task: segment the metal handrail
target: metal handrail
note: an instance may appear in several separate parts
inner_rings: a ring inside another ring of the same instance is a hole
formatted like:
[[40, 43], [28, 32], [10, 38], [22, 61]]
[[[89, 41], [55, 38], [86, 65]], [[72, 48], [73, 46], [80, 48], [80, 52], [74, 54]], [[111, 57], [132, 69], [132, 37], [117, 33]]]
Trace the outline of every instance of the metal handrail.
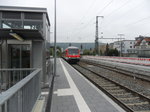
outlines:
[[38, 68], [3, 68], [1, 69], [0, 70], [1, 71], [23, 71], [26, 70], [24, 71], [29, 70], [36, 70]]
[[20, 81], [12, 87], [6, 91], [1, 93], [0, 96], [0, 105], [4, 104], [5, 102], [6, 101], [12, 96], [19, 90], [28, 82], [38, 73], [42, 70], [38, 69], [34, 71], [29, 75], [22, 80]]
[[[39, 77], [37, 81], [38, 81], [36, 85], [38, 85], [36, 86], [40, 85], [40, 75], [41, 69], [37, 69], [35, 70], [27, 76], [21, 80], [13, 86], [6, 91], [5, 91], [1, 93], [0, 94], [0, 112], [3, 112], [3, 111], [2, 106], [6, 105], [5, 106], [5, 110], [6, 109], [4, 112], [9, 112], [7, 110], [9, 108], [7, 102], [8, 102], [14, 97], [12, 96], [18, 95], [19, 92], [21, 92], [21, 96], [23, 94], [22, 91], [23, 93], [22, 89], [30, 82], [34, 80], [37, 76]], [[38, 95], [40, 91], [37, 93], [36, 92], [36, 96], [33, 97], [37, 97], [37, 94]], [[22, 108], [19, 107], [20, 110], [21, 108], [22, 111], [21, 112], [26, 112], [24, 111], [22, 109]], [[6, 69], [4, 70], [8, 70], [10, 69]], [[35, 84], [35, 80], [33, 83]], [[33, 103], [35, 102], [30, 101]], [[10, 110], [13, 112], [15, 111]], [[23, 101], [22, 104], [24, 104]], [[17, 108], [17, 107], [15, 107], [13, 108]], [[18, 70], [20, 70], [19, 68]], [[22, 68], [21, 70], [23, 70]], [[26, 70], [25, 68], [24, 70]], [[33, 70], [32, 68], [31, 70]], [[40, 88], [39, 86], [38, 88]], [[32, 89], [34, 89], [33, 87]], [[21, 111], [17, 111], [19, 112]]]

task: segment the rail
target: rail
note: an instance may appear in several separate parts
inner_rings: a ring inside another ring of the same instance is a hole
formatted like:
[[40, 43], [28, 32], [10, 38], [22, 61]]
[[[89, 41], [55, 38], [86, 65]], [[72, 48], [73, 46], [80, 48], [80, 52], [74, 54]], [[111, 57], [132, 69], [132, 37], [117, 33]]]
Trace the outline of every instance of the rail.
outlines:
[[[3, 92], [0, 93], [0, 112], [30, 112], [32, 109], [40, 93], [40, 75], [41, 69], [27, 69], [29, 70], [33, 71], [32, 72], [28, 74], [28, 75], [11, 87], [7, 90]], [[7, 71], [12, 71], [16, 70], [17, 71], [24, 70], [28, 70], [26, 69], [1, 69], [0, 72]]]

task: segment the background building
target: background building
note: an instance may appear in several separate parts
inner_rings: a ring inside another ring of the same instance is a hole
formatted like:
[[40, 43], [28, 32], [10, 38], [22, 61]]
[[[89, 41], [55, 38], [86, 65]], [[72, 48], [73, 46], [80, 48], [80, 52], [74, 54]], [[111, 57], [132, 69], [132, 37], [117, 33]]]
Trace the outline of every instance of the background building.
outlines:
[[118, 41], [114, 42], [113, 48], [115, 49], [115, 48], [121, 53], [122, 53], [123, 56], [136, 56], [135, 42], [135, 40], [121, 40], [123, 41]]
[[136, 42], [135, 46], [137, 50], [137, 53], [138, 57], [150, 57], [150, 37], [140, 36], [135, 38]]

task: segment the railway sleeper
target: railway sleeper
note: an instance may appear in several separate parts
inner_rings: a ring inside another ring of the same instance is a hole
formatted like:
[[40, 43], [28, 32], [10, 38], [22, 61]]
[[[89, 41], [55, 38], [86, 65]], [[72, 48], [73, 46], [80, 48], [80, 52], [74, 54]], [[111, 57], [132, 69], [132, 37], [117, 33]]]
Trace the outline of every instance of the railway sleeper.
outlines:
[[149, 112], [150, 110], [150, 105], [148, 104], [144, 104], [142, 105], [138, 105], [128, 106], [135, 111], [140, 112]]
[[125, 93], [121, 92], [123, 93], [113, 93], [111, 94], [118, 97], [121, 96], [125, 96], [132, 95], [132, 93]]
[[102, 85], [100, 86], [105, 88], [106, 87], [116, 87], [116, 85], [114, 84], [110, 84], [112, 85]]
[[120, 89], [116, 90], [106, 90], [111, 93], [116, 93], [125, 92], [125, 90], [123, 89]]
[[147, 101], [143, 102], [133, 103], [125, 104], [128, 106], [139, 106], [149, 104], [149, 102]]
[[105, 86], [109, 86], [113, 85], [113, 84], [109, 82], [107, 83], [103, 83], [99, 82], [100, 85]]
[[141, 110], [143, 111], [140, 110], [138, 111], [133, 111], [136, 112], [150, 112], [150, 110]]
[[113, 87], [104, 87], [104, 89], [109, 90], [117, 90], [121, 88], [119, 86], [115, 86]]
[[132, 100], [141, 99], [138, 97], [131, 97], [127, 98], [117, 98], [120, 100], [124, 101], [128, 100]]

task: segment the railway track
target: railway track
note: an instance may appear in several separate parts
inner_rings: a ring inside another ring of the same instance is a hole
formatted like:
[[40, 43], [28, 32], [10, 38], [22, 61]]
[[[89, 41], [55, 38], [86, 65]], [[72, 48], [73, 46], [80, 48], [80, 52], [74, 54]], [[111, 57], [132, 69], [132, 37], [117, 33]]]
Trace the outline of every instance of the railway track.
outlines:
[[98, 73], [101, 72], [101, 74], [106, 74], [104, 75], [118, 82], [119, 83], [121, 83], [128, 87], [130, 87], [130, 89], [133, 89], [139, 93], [140, 93], [150, 98], [150, 76], [145, 76], [144, 74], [142, 75], [143, 74], [140, 75], [134, 74], [130, 72], [128, 74], [128, 71], [121, 70], [117, 68], [111, 67], [109, 65], [107, 66], [103, 66], [103, 65], [91, 62], [84, 61], [80, 61], [81, 64], [81, 62], [83, 63], [87, 63], [88, 66], [87, 66], [90, 70], [94, 71], [98, 71]]
[[[91, 70], [84, 65], [80, 64], [76, 65], [72, 65], [72, 66], [85, 76], [88, 79], [93, 83], [106, 94], [110, 97], [115, 101], [123, 108], [128, 112], [150, 112], [150, 98], [135, 91], [117, 82], [106, 77], [101, 75], [101, 74]], [[90, 66], [89, 64], [88, 66]]]
[[127, 75], [137, 79], [143, 80], [149, 82], [150, 82], [150, 76], [144, 75], [145, 74], [134, 73], [130, 71], [119, 69], [115, 67], [112, 66], [112, 67], [109, 65], [101, 65], [100, 63], [96, 63], [91, 61], [85, 60], [81, 60], [82, 62], [97, 66], [98, 66], [105, 69], [113, 71], [119, 73]]

